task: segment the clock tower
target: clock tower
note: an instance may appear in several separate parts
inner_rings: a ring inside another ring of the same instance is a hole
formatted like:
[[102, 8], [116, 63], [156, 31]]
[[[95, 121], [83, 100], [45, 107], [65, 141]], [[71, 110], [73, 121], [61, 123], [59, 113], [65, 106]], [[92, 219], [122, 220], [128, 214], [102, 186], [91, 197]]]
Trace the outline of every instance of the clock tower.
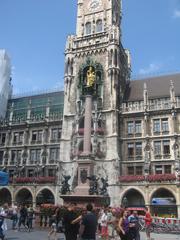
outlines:
[[[65, 50], [64, 105], [64, 113], [62, 135], [60, 150], [60, 164], [64, 175], [71, 175], [72, 190], [76, 189], [79, 185], [83, 186], [83, 176], [92, 174], [100, 178], [108, 179], [109, 186], [108, 189], [112, 204], [119, 204], [119, 192], [118, 179], [120, 170], [119, 165], [121, 158], [119, 135], [121, 130], [119, 121], [120, 117], [120, 105], [124, 95], [125, 86], [130, 76], [130, 63], [129, 52], [122, 47], [121, 40], [121, 0], [77, 0], [77, 20], [76, 35], [72, 35], [68, 36]], [[91, 162], [91, 168], [86, 172], [84, 168], [87, 162]], [[82, 155], [84, 159], [82, 163]], [[61, 176], [59, 178], [61, 182]]]
[[77, 23], [77, 27], [76, 31], [77, 37], [81, 37], [87, 34], [86, 29], [87, 23], [91, 23], [91, 34], [96, 33], [96, 25], [98, 20], [102, 20], [103, 29], [101, 30], [106, 31], [114, 25], [118, 26], [119, 30], [120, 29], [121, 15], [121, 0], [112, 0], [108, 1], [100, 0], [78, 0], [78, 4]]

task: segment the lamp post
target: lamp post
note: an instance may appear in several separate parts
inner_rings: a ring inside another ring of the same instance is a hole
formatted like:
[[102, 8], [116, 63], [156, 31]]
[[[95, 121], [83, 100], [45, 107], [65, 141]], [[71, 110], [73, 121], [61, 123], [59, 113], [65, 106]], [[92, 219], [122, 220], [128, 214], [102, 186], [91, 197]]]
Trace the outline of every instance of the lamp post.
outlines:
[[129, 207], [128, 206], [128, 201], [127, 197], [123, 197], [122, 203], [122, 207], [125, 208]]

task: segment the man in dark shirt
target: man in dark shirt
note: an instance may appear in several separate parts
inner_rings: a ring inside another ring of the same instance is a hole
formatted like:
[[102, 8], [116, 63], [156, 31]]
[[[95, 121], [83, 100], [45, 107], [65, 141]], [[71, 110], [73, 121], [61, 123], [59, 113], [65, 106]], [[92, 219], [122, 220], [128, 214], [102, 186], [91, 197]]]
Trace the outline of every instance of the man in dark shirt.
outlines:
[[27, 216], [28, 214], [27, 209], [25, 205], [22, 205], [20, 208], [19, 214], [20, 214], [18, 225], [18, 230], [20, 231], [21, 224], [23, 224], [26, 229], [28, 229], [28, 226], [26, 225], [27, 221]]
[[95, 214], [93, 212], [92, 214], [93, 206], [90, 204], [89, 203], [86, 207], [87, 211], [87, 214], [82, 218], [82, 222], [81, 222], [79, 234], [82, 240], [95, 240], [96, 238], [97, 222], [97, 218]]
[[128, 217], [129, 223], [129, 234], [130, 238], [136, 240], [140, 240], [140, 234], [139, 232], [140, 228], [139, 221], [139, 217], [137, 211], [133, 211], [133, 213]]
[[65, 231], [66, 240], [77, 240], [77, 235], [79, 230], [79, 226], [78, 222], [77, 224], [72, 224], [72, 221], [76, 219], [77, 217], [77, 215], [75, 211], [76, 205], [74, 204], [70, 204], [68, 207], [68, 208], [65, 214], [64, 215], [63, 219]]

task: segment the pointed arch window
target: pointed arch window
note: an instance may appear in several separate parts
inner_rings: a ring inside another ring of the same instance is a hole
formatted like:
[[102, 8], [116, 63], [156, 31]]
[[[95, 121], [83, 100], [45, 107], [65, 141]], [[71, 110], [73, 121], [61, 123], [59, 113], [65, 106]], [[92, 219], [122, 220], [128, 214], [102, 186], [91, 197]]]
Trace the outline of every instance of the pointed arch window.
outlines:
[[102, 24], [102, 20], [100, 18], [98, 21], [97, 19], [96, 26], [96, 31], [97, 33], [102, 32], [103, 28]]
[[91, 23], [89, 22], [88, 21], [85, 25], [85, 35], [90, 35], [91, 33]]

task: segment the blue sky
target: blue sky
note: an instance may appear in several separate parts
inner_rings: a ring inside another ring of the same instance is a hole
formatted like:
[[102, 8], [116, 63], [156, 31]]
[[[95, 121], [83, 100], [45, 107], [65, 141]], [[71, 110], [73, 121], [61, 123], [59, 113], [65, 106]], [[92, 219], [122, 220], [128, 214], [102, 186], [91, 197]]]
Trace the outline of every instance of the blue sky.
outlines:
[[[76, 4], [77, 0], [0, 0], [0, 48], [6, 48], [11, 58], [13, 69], [13, 80], [14, 90], [16, 93], [34, 91], [41, 89], [52, 89], [58, 86], [63, 86], [64, 60], [64, 48], [67, 34], [75, 33], [76, 17]], [[123, 0], [123, 21], [122, 23], [123, 45], [131, 51], [132, 59], [132, 76], [156, 74], [170, 72], [180, 72], [180, 0]]]

